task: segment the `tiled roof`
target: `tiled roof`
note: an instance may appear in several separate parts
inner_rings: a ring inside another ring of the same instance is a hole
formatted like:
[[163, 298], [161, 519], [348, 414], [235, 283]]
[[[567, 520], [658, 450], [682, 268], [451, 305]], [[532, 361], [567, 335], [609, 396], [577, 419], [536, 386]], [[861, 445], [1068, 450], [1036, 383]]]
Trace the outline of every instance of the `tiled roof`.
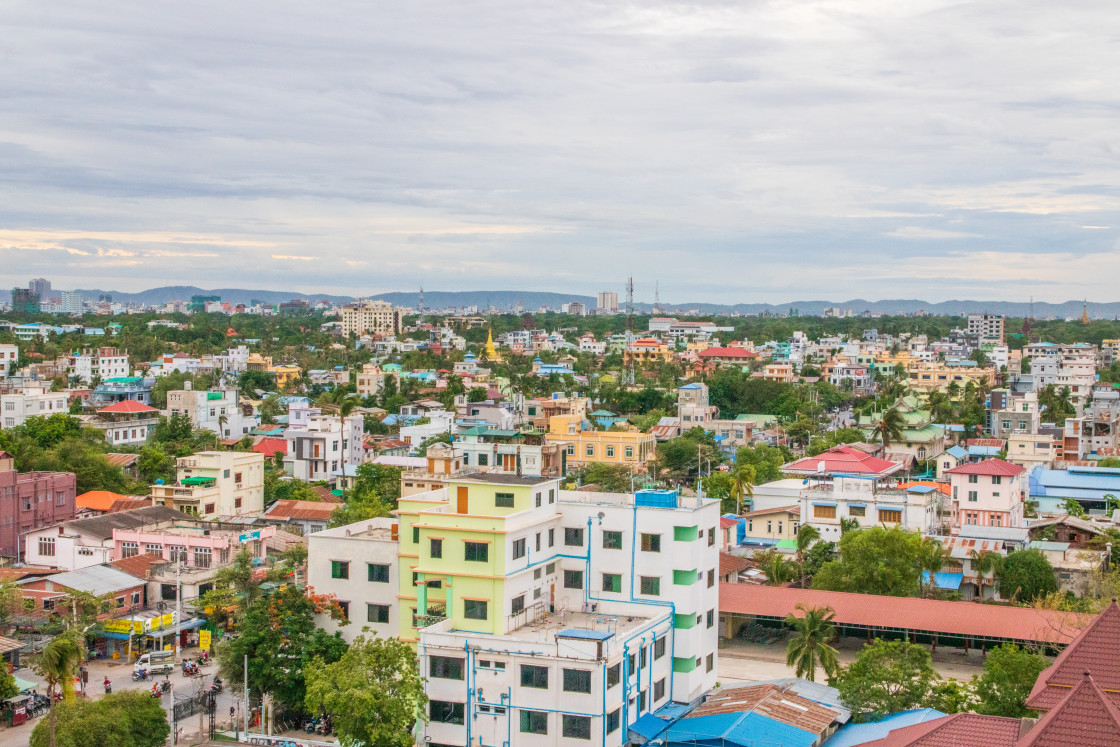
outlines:
[[271, 459], [276, 453], [287, 454], [287, 443], [286, 439], [278, 438], [269, 438], [267, 437], [262, 439], [252, 447], [252, 451], [262, 454]]
[[147, 413], [158, 412], [158, 410], [150, 406], [134, 400], [122, 400], [98, 411], [99, 413], [122, 414]]
[[150, 498], [140, 497], [120, 498], [113, 502], [108, 509], [106, 513], [113, 513], [132, 510], [137, 508], [141, 508], [154, 505]]
[[1120, 743], [1120, 710], [1115, 701], [1115, 694], [1105, 692], [1086, 671], [1077, 685], [1051, 710], [1017, 743], [1016, 747], [1112, 747]]
[[893, 730], [886, 737], [866, 743], [861, 747], [1015, 747], [1022, 727], [1020, 719], [965, 713], [958, 713], [922, 723]]
[[779, 513], [787, 513], [800, 514], [800, 509], [799, 505], [795, 504], [794, 505], [755, 510], [744, 514], [744, 518], [752, 518]]
[[340, 502], [340, 498], [332, 492], [330, 488], [320, 485], [313, 485], [312, 488], [320, 497], [323, 502], [336, 504]]
[[720, 528], [728, 528], [736, 526], [739, 522], [735, 519], [726, 517], [720, 517]]
[[[782, 471], [804, 474], [826, 473], [830, 474], [841, 473], [886, 476], [902, 468], [901, 464], [872, 456], [861, 450], [848, 445], [840, 445], [814, 456], [797, 460], [784, 466]], [[819, 467], [823, 462], [823, 470]]]
[[744, 570], [751, 566], [750, 562], [744, 558], [736, 556], [726, 552], [721, 551], [719, 554], [719, 576], [722, 577]]
[[1027, 707], [1039, 710], [1052, 708], [1076, 686], [1080, 683], [1086, 671], [1090, 672], [1098, 685], [1108, 691], [1115, 702], [1120, 703], [1120, 658], [1116, 655], [1120, 647], [1120, 606], [1114, 601], [1065, 648], [1050, 667], [1040, 675], [1027, 701]]
[[300, 519], [324, 521], [329, 520], [332, 513], [338, 507], [338, 503], [334, 502], [294, 500], [278, 500], [265, 512], [267, 517], [274, 519]]
[[1090, 623], [1090, 616], [1034, 609], [963, 602], [776, 587], [747, 587], [735, 584], [720, 584], [719, 611], [726, 613], [784, 618], [801, 602], [809, 606], [830, 607], [835, 611], [835, 624], [881, 627], [955, 635], [983, 636], [1013, 640], [1066, 644], [1073, 640], [1081, 626]]
[[114, 467], [128, 467], [134, 465], [139, 458], [139, 454], [115, 453], [107, 453], [105, 456], [110, 465]]
[[131, 575], [141, 579], [146, 579], [150, 578], [150, 574], [151, 566], [167, 562], [163, 557], [158, 555], [145, 553], [145, 554], [138, 555], [113, 561], [109, 564]]
[[107, 512], [117, 500], [127, 499], [128, 497], [108, 491], [98, 490], [96, 491], [89, 491], [80, 495], [75, 498], [75, 506], [79, 509], [87, 509], [102, 512]]
[[966, 443], [969, 446], [994, 447], [1002, 450], [1006, 445], [1005, 440], [994, 438], [969, 438]]
[[1012, 464], [996, 457], [979, 462], [965, 464], [946, 470], [945, 474], [1006, 476], [1014, 477], [1020, 474], [1026, 470], [1021, 466]]

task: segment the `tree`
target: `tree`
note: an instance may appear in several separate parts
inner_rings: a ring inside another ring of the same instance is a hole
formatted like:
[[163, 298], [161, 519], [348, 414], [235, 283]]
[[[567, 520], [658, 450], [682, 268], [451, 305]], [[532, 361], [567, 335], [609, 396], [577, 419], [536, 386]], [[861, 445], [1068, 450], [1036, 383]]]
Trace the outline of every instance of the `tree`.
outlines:
[[755, 466], [748, 464], [741, 464], [734, 470], [730, 497], [735, 499], [735, 515], [742, 515], [743, 497], [749, 497], [753, 499], [756, 476]]
[[813, 578], [812, 588], [817, 589], [897, 596], [914, 596], [918, 593], [920, 534], [900, 528], [873, 527], [843, 534], [839, 544], [840, 558], [824, 564]]
[[1065, 500], [1064, 505], [1064, 509], [1069, 516], [1076, 517], [1086, 517], [1086, 512], [1084, 506], [1076, 499], [1070, 498]]
[[344, 747], [357, 747], [361, 745], [377, 745], [407, 747], [413, 744], [412, 728], [417, 719], [423, 719], [428, 700], [425, 691], [425, 680], [420, 676], [412, 649], [402, 641], [364, 634], [357, 637], [348, 650], [335, 663], [327, 664], [321, 659], [314, 659], [306, 671], [307, 690], [305, 701], [307, 709], [313, 713], [324, 711], [331, 716], [334, 729]]
[[929, 537], [925, 537], [920, 540], [918, 560], [919, 569], [924, 577], [928, 574], [929, 580], [929, 585], [925, 586], [920, 577], [919, 583], [920, 589], [923, 595], [932, 590], [934, 581], [933, 576], [941, 570], [948, 555], [943, 545], [935, 539]]
[[975, 710], [977, 699], [975, 691], [975, 678], [970, 681], [961, 681], [952, 678], [939, 681], [932, 687], [927, 706], [947, 714], [966, 712]]
[[224, 627], [229, 621], [240, 622], [246, 611], [257, 599], [261, 593], [259, 580], [255, 576], [252, 562], [253, 557], [247, 548], [243, 548], [234, 557], [230, 564], [219, 569], [215, 573], [212, 588], [203, 595], [200, 602], [203, 607], [213, 607], [214, 611], [209, 617], [214, 624]]
[[417, 454], [420, 456], [426, 456], [426, 453], [429, 447], [438, 443], [445, 443], [450, 444], [452, 440], [450, 433], [441, 433], [432, 436], [422, 441], [417, 448]]
[[807, 553], [810, 547], [821, 538], [819, 530], [808, 524], [804, 524], [799, 527], [796, 537], [797, 549], [796, 553], [797, 565], [801, 575], [801, 587], [806, 588], [807, 569], [806, 564]]
[[977, 572], [980, 597], [981, 602], [984, 598], [983, 592], [986, 581], [990, 576], [994, 580], [995, 576], [999, 573], [1003, 566], [1004, 556], [991, 550], [980, 552], [973, 550], [971, 554], [973, 569]]
[[800, 603], [795, 608], [803, 613], [799, 618], [795, 613], [788, 614], [785, 623], [794, 629], [794, 636], [787, 645], [786, 660], [787, 666], [795, 667], [797, 677], [814, 681], [818, 662], [829, 679], [835, 676], [840, 669], [837, 651], [830, 643], [836, 638], [836, 630], [833, 624], [834, 611], [829, 607], [817, 607], [809, 608]]
[[1057, 591], [1057, 584], [1051, 564], [1039, 549], [1025, 549], [1009, 553], [996, 574], [1001, 598], [1029, 602], [1040, 596]]
[[750, 465], [755, 469], [755, 485], [781, 479], [782, 475], [781, 466], [793, 460], [793, 454], [788, 448], [781, 446], [758, 445], [753, 447], [744, 446], [737, 449], [735, 462], [737, 466]]
[[47, 743], [52, 747], [57, 747], [56, 737], [58, 728], [59, 708], [52, 697], [57, 687], [61, 690], [65, 703], [72, 704], [75, 698], [74, 688], [75, 670], [84, 657], [84, 647], [80, 641], [80, 633], [71, 628], [47, 644], [33, 662], [32, 667], [46, 682], [48, 694], [51, 699], [51, 709], [47, 724]]
[[887, 641], [877, 638], [873, 643], [865, 646], [853, 664], [843, 669], [830, 683], [839, 690], [841, 700], [850, 708], [858, 720], [872, 720], [887, 714], [919, 707], [926, 702], [937, 676], [932, 666], [930, 653], [923, 646], [902, 641]]
[[901, 413], [897, 407], [891, 407], [882, 414], [881, 418], [872, 431], [872, 434], [880, 438], [884, 449], [888, 449], [893, 441], [900, 441], [902, 438], [902, 430], [904, 425], [904, 421]]
[[169, 736], [170, 729], [162, 704], [143, 689], [112, 693], [97, 701], [84, 700], [56, 705], [52, 711], [57, 709], [57, 730], [52, 740], [49, 722], [40, 722], [31, 734], [30, 747], [47, 747], [52, 744], [61, 747], [95, 747], [102, 745], [117, 747], [161, 747]]
[[9, 671], [7, 666], [0, 666], [0, 701], [19, 694], [19, 688], [16, 683], [13, 674]]
[[776, 550], [771, 548], [764, 551], [755, 553], [754, 557], [759, 569], [763, 571], [766, 576], [769, 585], [777, 586], [787, 582], [794, 578], [796, 570], [792, 563]]
[[976, 680], [975, 688], [979, 701], [978, 712], [990, 715], [1018, 718], [1036, 716], [1035, 712], [1026, 708], [1025, 703], [1040, 673], [1048, 666], [1048, 662], [1041, 656], [1009, 643], [1005, 643], [988, 652], [984, 662], [982, 675]]

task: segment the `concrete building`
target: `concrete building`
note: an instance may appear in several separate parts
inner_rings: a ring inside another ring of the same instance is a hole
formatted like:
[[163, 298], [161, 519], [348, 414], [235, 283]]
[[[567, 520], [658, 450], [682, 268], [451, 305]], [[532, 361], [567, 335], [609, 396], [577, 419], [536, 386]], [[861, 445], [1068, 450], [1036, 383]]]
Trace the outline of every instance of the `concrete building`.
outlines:
[[421, 674], [428, 678], [429, 723], [421, 728], [420, 740], [435, 744], [576, 744], [578, 739], [606, 745], [624, 745], [634, 722], [671, 702], [693, 704], [715, 685], [717, 648], [718, 501], [679, 497], [674, 491], [643, 491], [632, 495], [562, 491], [554, 479], [480, 475], [451, 481], [446, 489], [401, 499], [400, 570], [401, 638], [418, 641]]
[[284, 434], [287, 445], [287, 452], [284, 459], [285, 471], [295, 479], [306, 481], [330, 480], [332, 474], [346, 465], [360, 465], [363, 460], [363, 419], [361, 415], [351, 415], [344, 418], [332, 415], [312, 414], [304, 427], [291, 426]]
[[825, 541], [839, 541], [841, 534], [841, 519], [855, 520], [861, 527], [881, 526], [898, 527], [927, 534], [935, 533], [945, 513], [940, 494], [934, 487], [917, 486], [906, 489], [895, 489], [893, 480], [887, 481], [870, 476], [838, 475], [820, 481], [810, 480], [810, 484], [800, 492], [800, 523], [816, 527]]
[[401, 606], [397, 600], [400, 578], [398, 559], [398, 523], [396, 519], [378, 518], [316, 532], [308, 537], [308, 584], [319, 594], [333, 594], [351, 623], [341, 626], [327, 615], [319, 615], [315, 623], [329, 633], [339, 632], [349, 644], [367, 627], [378, 636], [389, 638], [399, 636]]
[[72, 352], [68, 357], [67, 365], [70, 376], [85, 384], [90, 384], [95, 378], [103, 381], [114, 378], [128, 377], [131, 372], [128, 355], [112, 347], [102, 347], [93, 349], [85, 349], [79, 352]]
[[238, 390], [234, 388], [206, 391], [193, 389], [191, 382], [184, 382], [184, 389], [167, 392], [167, 412], [168, 416], [179, 415], [186, 416], [195, 428], [203, 429], [218, 434], [220, 438], [238, 438], [245, 435], [260, 424], [259, 417], [251, 414], [250, 406], [248, 416], [239, 404]]
[[454, 443], [454, 454], [462, 459], [462, 467], [492, 474], [509, 474], [533, 477], [562, 477], [566, 472], [566, 443], [560, 442], [546, 443], [546, 438], [543, 434], [479, 427], [462, 430]]
[[149, 506], [80, 519], [64, 519], [49, 526], [28, 531], [22, 538], [23, 561], [29, 565], [70, 570], [110, 563], [115, 545], [113, 540], [114, 532], [119, 529], [144, 529], [153, 530], [191, 523], [191, 516], [160, 506]]
[[599, 292], [597, 295], [597, 302], [596, 311], [600, 314], [613, 314], [618, 313], [619, 309], [618, 302], [618, 292]]
[[46, 417], [58, 413], [68, 413], [69, 407], [67, 392], [50, 392], [50, 382], [27, 384], [22, 392], [0, 395], [0, 425], [4, 428], [13, 428], [23, 424], [30, 417]]
[[341, 329], [343, 336], [355, 335], [360, 336], [369, 334], [388, 335], [400, 335], [402, 331], [402, 317], [400, 309], [394, 308], [390, 303], [383, 301], [361, 301], [355, 304], [343, 306], [340, 311], [342, 325]]
[[18, 344], [0, 344], [0, 379], [5, 378], [16, 368], [18, 362], [19, 352]]
[[1005, 341], [1005, 332], [1004, 317], [1000, 315], [983, 313], [984, 314], [968, 314], [967, 333], [971, 336], [975, 336], [982, 342], [997, 342], [1001, 344]]
[[719, 409], [709, 404], [709, 388], [705, 383], [694, 382], [678, 388], [677, 393], [678, 398], [677, 407], [682, 430], [687, 431], [694, 427], [711, 428], [711, 423], [718, 418]]
[[[1024, 467], [996, 458], [979, 462], [964, 464], [946, 471], [952, 488], [952, 525], [955, 534], [963, 526], [976, 527], [1025, 528], [1024, 510], [1028, 487]], [[975, 536], [976, 529], [969, 529], [969, 536]]]
[[133, 446], [145, 443], [153, 429], [159, 424], [159, 411], [151, 406], [133, 400], [124, 400], [99, 410], [94, 418], [89, 420], [88, 424], [104, 433], [106, 439], [112, 446]]
[[75, 514], [76, 479], [74, 473], [52, 472], [19, 472], [15, 470], [14, 458], [0, 450], [0, 556], [11, 562], [21, 562], [26, 545], [21, 546], [20, 535], [73, 518]]
[[259, 514], [263, 509], [263, 455], [255, 452], [224, 452], [201, 452], [177, 460], [177, 481], [170, 485], [151, 485], [154, 504], [206, 519], [213, 519], [217, 517]]
[[635, 430], [609, 431], [581, 430], [581, 422], [569, 415], [551, 417], [545, 443], [565, 443], [567, 468], [595, 463], [616, 464], [630, 466], [637, 471], [644, 471], [648, 462], [654, 457], [656, 449], [655, 435]]
[[362, 366], [362, 370], [356, 374], [356, 391], [359, 396], [363, 397], [380, 395], [385, 390], [385, 383], [388, 378], [395, 378], [399, 389], [400, 373], [399, 367], [383, 369], [379, 363], [367, 363]]

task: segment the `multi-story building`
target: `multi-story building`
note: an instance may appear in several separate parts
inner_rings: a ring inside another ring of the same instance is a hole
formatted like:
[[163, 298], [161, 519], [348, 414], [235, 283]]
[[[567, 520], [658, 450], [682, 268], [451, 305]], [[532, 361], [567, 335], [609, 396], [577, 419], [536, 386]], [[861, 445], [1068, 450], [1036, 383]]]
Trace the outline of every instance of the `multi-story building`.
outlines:
[[395, 378], [399, 389], [401, 371], [397, 369], [383, 368], [379, 363], [367, 363], [362, 366], [362, 370], [356, 374], [356, 390], [358, 395], [364, 397], [380, 395], [385, 389], [385, 381], [390, 378]]
[[68, 357], [68, 371], [70, 376], [85, 384], [90, 384], [95, 378], [103, 381], [115, 378], [128, 377], [131, 373], [128, 354], [111, 347], [102, 347], [94, 349], [85, 349], [79, 352], [72, 352]]
[[1015, 393], [1008, 389], [995, 389], [990, 392], [989, 419], [989, 431], [993, 437], [1006, 440], [1014, 433], [1037, 434], [1040, 426], [1040, 416], [1037, 393], [1033, 392]]
[[682, 429], [686, 431], [694, 427], [711, 428], [711, 423], [718, 418], [719, 409], [709, 404], [709, 388], [705, 383], [694, 382], [678, 388], [677, 392], [678, 398], [677, 407]]
[[49, 279], [41, 278], [36, 278], [29, 281], [28, 286], [28, 290], [32, 293], [36, 295], [42, 300], [47, 300], [54, 297], [52, 288], [52, 284]]
[[151, 406], [131, 400], [124, 400], [99, 410], [94, 418], [89, 421], [89, 425], [102, 431], [111, 446], [132, 446], [145, 443], [151, 433], [159, 422], [159, 411]]
[[964, 464], [946, 471], [952, 488], [953, 520], [953, 533], [957, 534], [962, 526], [976, 527], [1025, 528], [1024, 507], [1029, 488], [1024, 467], [995, 458], [978, 462]]
[[454, 454], [461, 458], [463, 467], [493, 474], [509, 474], [533, 477], [562, 477], [566, 471], [567, 450], [564, 442], [546, 442], [546, 437], [541, 433], [510, 430], [501, 430], [483, 427], [474, 427], [461, 431], [454, 444]]
[[259, 514], [263, 509], [263, 475], [264, 455], [253, 452], [201, 452], [177, 460], [177, 481], [170, 485], [151, 485], [154, 504], [208, 519], [224, 516]]
[[344, 336], [353, 335], [360, 336], [369, 334], [390, 335], [400, 335], [402, 331], [402, 318], [400, 309], [393, 307], [390, 303], [383, 301], [361, 301], [355, 304], [343, 306], [340, 311], [342, 326], [341, 331]]
[[248, 407], [249, 415], [244, 411], [239, 403], [238, 390], [234, 388], [207, 391], [203, 390], [193, 390], [192, 382], [184, 382], [184, 389], [167, 392], [167, 412], [169, 416], [176, 415], [186, 416], [195, 428], [207, 430], [217, 434], [222, 438], [240, 438], [259, 425], [259, 419]]
[[633, 365], [643, 370], [653, 369], [673, 360], [673, 351], [665, 342], [652, 338], [643, 338], [635, 340], [629, 344], [623, 354], [623, 365], [628, 366]]
[[953, 382], [963, 389], [970, 381], [978, 385], [994, 383], [994, 369], [987, 367], [980, 367], [971, 361], [951, 361], [944, 363], [913, 362], [906, 368], [910, 388], [924, 392], [935, 389], [945, 391]]
[[1001, 345], [1005, 339], [1004, 317], [1001, 315], [985, 313], [981, 314], [968, 314], [967, 333], [971, 336], [976, 336], [981, 343], [998, 341]]
[[618, 292], [599, 292], [597, 295], [597, 305], [596, 310], [598, 314], [611, 314], [618, 313], [619, 309], [618, 302]]
[[50, 526], [73, 518], [75, 514], [76, 477], [73, 473], [53, 472], [19, 472], [15, 469], [14, 458], [0, 450], [0, 556], [12, 562], [23, 562], [25, 546], [21, 546], [20, 536], [27, 532]]
[[565, 443], [567, 468], [595, 463], [601, 463], [631, 466], [637, 471], [642, 471], [655, 454], [657, 440], [653, 434], [634, 430], [604, 431], [581, 430], [581, 421], [569, 415], [551, 417], [545, 443]]
[[1029, 472], [1036, 466], [1041, 466], [1045, 468], [1052, 468], [1059, 455], [1061, 442], [1051, 435], [1026, 432], [1014, 432], [1007, 436], [1007, 461], [1023, 467]]
[[631, 725], [670, 702], [694, 703], [715, 685], [718, 629], [718, 501], [681, 497], [674, 491], [643, 491], [632, 495], [560, 491], [557, 479], [480, 475], [461, 477], [439, 491], [402, 498], [399, 506], [400, 637], [417, 642], [421, 674], [428, 679], [429, 722], [421, 728], [420, 740], [435, 744], [483, 744], [566, 745], [582, 739], [605, 745], [626, 745]]
[[1109, 385], [1102, 385], [1092, 388], [1092, 398], [1080, 416], [1066, 419], [1063, 432], [1063, 453], [1068, 460], [1086, 460], [1102, 454], [1115, 454], [1120, 446], [1120, 391]]
[[23, 424], [29, 417], [46, 417], [58, 413], [67, 413], [69, 409], [68, 396], [66, 392], [51, 392], [49, 382], [42, 384], [27, 384], [22, 392], [0, 395], [0, 425], [4, 428], [13, 428]]
[[36, 314], [40, 312], [41, 306], [41, 297], [36, 293], [30, 289], [18, 288], [13, 288], [11, 292], [11, 307], [13, 312], [29, 314]]
[[83, 300], [81, 294], [75, 291], [60, 291], [60, 297], [59, 312], [64, 314], [73, 315], [80, 315], [83, 311]]
[[19, 351], [18, 345], [14, 344], [0, 344], [0, 378], [6, 378], [17, 366]]
[[576, 393], [568, 395], [556, 392], [549, 397], [529, 399], [524, 402], [526, 416], [525, 420], [538, 429], [547, 430], [552, 417], [560, 415], [568, 415], [579, 421], [585, 420], [592, 408], [588, 408], [589, 400], [586, 396]]
[[343, 418], [332, 415], [315, 414], [310, 416], [304, 428], [289, 427], [284, 436], [287, 442], [287, 452], [284, 458], [285, 472], [295, 479], [306, 481], [330, 480], [333, 473], [348, 465], [360, 465], [363, 460], [363, 417], [355, 414]]
[[134, 377], [119, 377], [111, 379], [104, 380], [95, 387], [89, 398], [88, 404], [97, 407], [103, 407], [119, 402], [129, 400], [139, 402], [147, 405], [151, 403], [151, 393], [155, 382], [154, 378]]
[[399, 636], [401, 628], [401, 606], [397, 601], [400, 579], [398, 564], [398, 523], [396, 519], [376, 518], [317, 532], [308, 536], [308, 583], [317, 593], [333, 595], [351, 623], [341, 626], [328, 615], [319, 615], [316, 622], [329, 633], [339, 632], [350, 643], [367, 627], [378, 636], [388, 638]]
[[24, 535], [20, 548], [25, 562], [29, 565], [71, 570], [112, 562], [115, 547], [113, 536], [115, 531], [133, 529], [155, 531], [189, 523], [190, 517], [162, 506], [147, 506], [86, 518], [65, 519], [40, 529], [30, 531]]
[[839, 541], [841, 534], [841, 521], [845, 519], [856, 521], [861, 527], [887, 525], [924, 533], [935, 533], [945, 513], [940, 494], [934, 487], [917, 486], [906, 489], [895, 488], [893, 480], [887, 481], [874, 477], [838, 474], [829, 479], [810, 482], [800, 493], [800, 523], [816, 527], [825, 541]]
[[[897, 400], [894, 406], [902, 417], [901, 439], [892, 440], [886, 458], [906, 462], [913, 460], [925, 461], [942, 453], [945, 449], [945, 433], [940, 424], [933, 424], [930, 410], [924, 407], [922, 402], [917, 396], [907, 395]], [[885, 412], [881, 411], [872, 414], [858, 416], [858, 426], [866, 438], [871, 440], [875, 430], [881, 422]]]

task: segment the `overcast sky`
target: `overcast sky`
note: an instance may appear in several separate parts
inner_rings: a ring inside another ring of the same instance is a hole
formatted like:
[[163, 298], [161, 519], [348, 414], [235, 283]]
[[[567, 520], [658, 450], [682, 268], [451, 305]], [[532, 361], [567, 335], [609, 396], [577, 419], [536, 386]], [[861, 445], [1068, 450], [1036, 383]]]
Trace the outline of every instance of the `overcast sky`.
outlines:
[[671, 3], [555, 2], [196, 0], [186, 3], [7, 0], [0, 7], [0, 283], [9, 287], [43, 274], [60, 287], [136, 290], [170, 284], [365, 294], [389, 290], [619, 290], [633, 274], [639, 300], [652, 300], [655, 279], [665, 302], [885, 298], [1115, 301], [1120, 273], [1120, 4], [1106, 0], [942, 2], [937, 0], [804, 0]]

